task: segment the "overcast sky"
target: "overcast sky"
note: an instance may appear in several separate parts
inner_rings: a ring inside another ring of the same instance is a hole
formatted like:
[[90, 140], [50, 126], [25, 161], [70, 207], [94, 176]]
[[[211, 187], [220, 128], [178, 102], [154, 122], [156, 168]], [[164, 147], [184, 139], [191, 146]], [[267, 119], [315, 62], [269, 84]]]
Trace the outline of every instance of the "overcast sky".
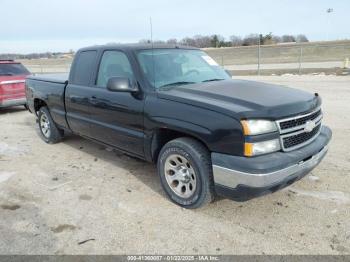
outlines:
[[[350, 0], [223, 0], [148, 0], [142, 1], [130, 0], [126, 1], [108, 0], [0, 0], [0, 53], [21, 53], [55, 51], [66, 51], [88, 45], [103, 44], [109, 42], [137, 42], [141, 39], [146, 39], [150, 37], [149, 16], [153, 21], [154, 39], [165, 40], [171, 38], [181, 38], [198, 34], [207, 35], [216, 33], [228, 38], [231, 34], [243, 36], [252, 33], [295, 34], [303, 33], [311, 40], [350, 39]], [[327, 14], [327, 8], [333, 8], [333, 13]]]

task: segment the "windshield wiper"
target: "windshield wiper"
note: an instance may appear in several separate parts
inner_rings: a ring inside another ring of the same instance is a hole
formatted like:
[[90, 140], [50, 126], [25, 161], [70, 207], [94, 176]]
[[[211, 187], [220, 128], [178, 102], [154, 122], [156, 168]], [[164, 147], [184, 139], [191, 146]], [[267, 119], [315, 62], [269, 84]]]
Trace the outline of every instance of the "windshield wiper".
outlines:
[[179, 82], [175, 82], [163, 85], [158, 88], [160, 88], [170, 86], [184, 85], [189, 84], [193, 84], [197, 82], [182, 81], [177, 81]]
[[206, 82], [219, 81], [225, 80], [226, 79], [213, 78], [215, 79], [210, 79], [202, 81], [202, 82]]

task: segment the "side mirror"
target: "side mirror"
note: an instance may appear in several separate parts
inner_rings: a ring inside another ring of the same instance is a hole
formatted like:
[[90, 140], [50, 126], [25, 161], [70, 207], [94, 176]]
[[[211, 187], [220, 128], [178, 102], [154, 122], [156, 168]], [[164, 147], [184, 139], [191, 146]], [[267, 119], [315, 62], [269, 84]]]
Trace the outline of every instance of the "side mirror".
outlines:
[[125, 77], [112, 77], [108, 80], [107, 85], [107, 89], [113, 92], [131, 92], [131, 93], [139, 91], [137, 85], [132, 83], [129, 78]]

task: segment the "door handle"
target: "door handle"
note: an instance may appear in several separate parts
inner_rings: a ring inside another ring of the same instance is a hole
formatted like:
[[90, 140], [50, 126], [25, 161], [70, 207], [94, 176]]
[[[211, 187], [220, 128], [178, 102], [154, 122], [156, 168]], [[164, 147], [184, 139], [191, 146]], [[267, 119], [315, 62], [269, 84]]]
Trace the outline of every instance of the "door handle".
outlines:
[[90, 100], [90, 104], [95, 105], [98, 103], [98, 100], [96, 96], [90, 96], [92, 97], [88, 100]]

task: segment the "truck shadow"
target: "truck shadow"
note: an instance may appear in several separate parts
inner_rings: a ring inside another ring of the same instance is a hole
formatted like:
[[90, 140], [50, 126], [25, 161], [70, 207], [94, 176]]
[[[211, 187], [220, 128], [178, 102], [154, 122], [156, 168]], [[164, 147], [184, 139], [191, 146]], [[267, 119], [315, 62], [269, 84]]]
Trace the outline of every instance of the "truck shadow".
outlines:
[[[69, 135], [64, 138], [63, 143], [77, 150], [77, 152], [81, 151], [94, 157], [95, 161], [104, 161], [109, 163], [118, 168], [124, 169], [127, 172], [139, 180], [153, 191], [163, 197], [167, 197], [166, 196], [162, 189], [157, 173], [156, 166], [143, 160], [127, 155], [123, 152], [112, 149], [105, 146], [89, 140], [80, 137], [75, 135]], [[117, 171], [109, 171], [117, 178], [118, 174]]]
[[[118, 176], [117, 170], [123, 169], [131, 175], [136, 178], [158, 195], [163, 198], [167, 198], [167, 197], [161, 186], [157, 173], [156, 165], [134, 157], [129, 156], [119, 151], [110, 149], [102, 145], [75, 135], [67, 135], [64, 140], [63, 143], [73, 148], [78, 152], [83, 152], [92, 156], [97, 161], [104, 161], [116, 167], [115, 171], [111, 170], [109, 175], [113, 175], [117, 180]], [[230, 214], [227, 218], [230, 220], [232, 215], [239, 216], [240, 212], [242, 216], [249, 216], [253, 210], [262, 205], [263, 207], [266, 201], [270, 203], [270, 208], [272, 208], [276, 205], [277, 201], [284, 193], [279, 193], [265, 196], [245, 202], [237, 202], [217, 196], [213, 203], [202, 208], [191, 211], [193, 212], [197, 212], [215, 217], [225, 217]], [[269, 209], [267, 209], [262, 214], [267, 214]], [[279, 197], [275, 198], [277, 194]]]

